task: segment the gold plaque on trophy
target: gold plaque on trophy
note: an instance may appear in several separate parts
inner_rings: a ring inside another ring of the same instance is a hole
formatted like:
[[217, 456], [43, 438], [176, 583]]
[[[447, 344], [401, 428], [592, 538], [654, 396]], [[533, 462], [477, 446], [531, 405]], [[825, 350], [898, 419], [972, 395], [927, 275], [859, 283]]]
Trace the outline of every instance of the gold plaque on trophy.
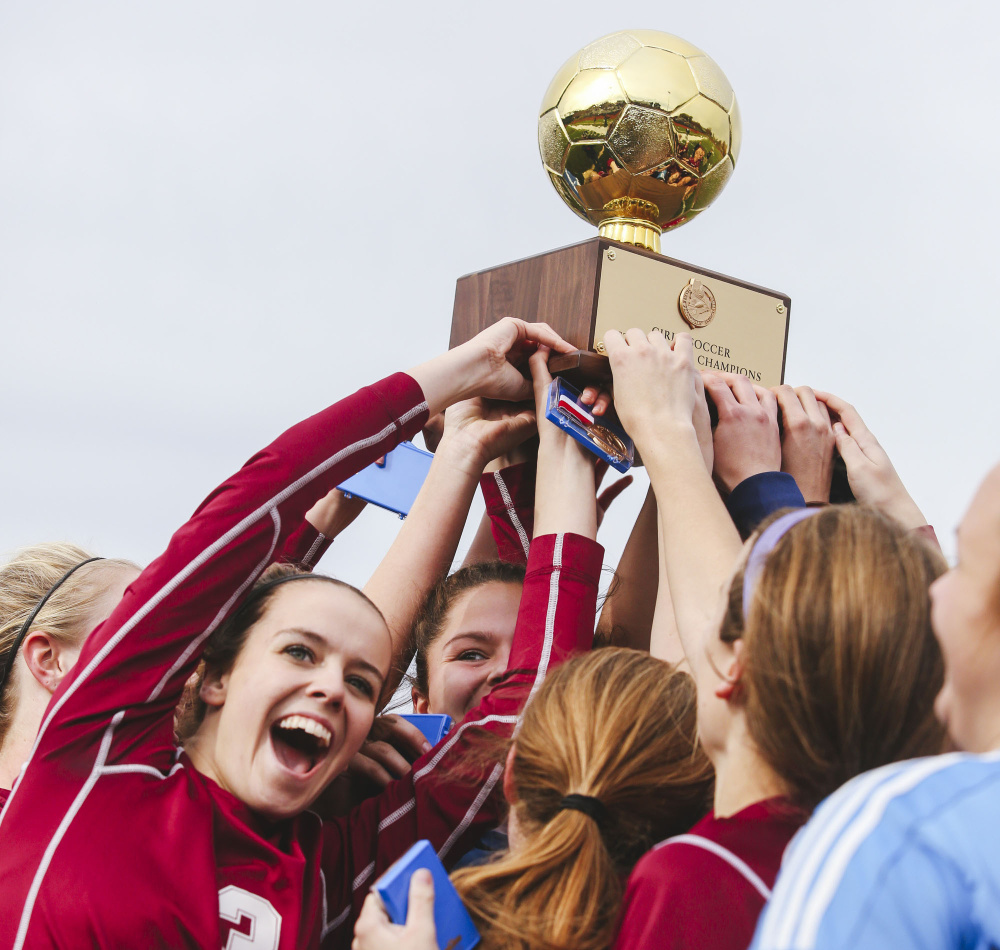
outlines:
[[635, 327], [663, 332], [669, 338], [681, 331], [690, 333], [701, 368], [740, 373], [767, 387], [783, 382], [790, 299], [785, 295], [660, 255], [660, 235], [689, 221], [716, 200], [735, 169], [742, 138], [739, 111], [733, 90], [721, 69], [701, 50], [678, 37], [654, 31], [628, 30], [601, 38], [575, 54], [560, 68], [543, 98], [538, 123], [539, 148], [545, 171], [560, 197], [579, 216], [598, 227], [600, 236], [580, 244], [462, 277], [457, 284], [451, 343], [456, 345], [505, 315], [548, 322], [581, 352], [552, 360], [552, 370], [592, 377], [608, 374], [602, 341], [605, 330]]

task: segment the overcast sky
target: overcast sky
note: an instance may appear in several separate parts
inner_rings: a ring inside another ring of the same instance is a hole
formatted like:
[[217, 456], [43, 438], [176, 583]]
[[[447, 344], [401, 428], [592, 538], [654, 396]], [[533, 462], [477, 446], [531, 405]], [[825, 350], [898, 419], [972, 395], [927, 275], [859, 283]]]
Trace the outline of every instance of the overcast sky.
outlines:
[[[742, 108], [744, 140], [735, 175], [711, 209], [662, 240], [665, 254], [784, 292], [793, 298], [786, 380], [832, 390], [857, 404], [950, 552], [953, 532], [977, 482], [1000, 455], [995, 374], [1000, 356], [996, 254], [999, 210], [997, 4], [772, 0], [681, 4], [578, 2], [439, 3], [45, 2], [0, 4], [0, 307], [4, 338], [0, 551], [41, 540], [68, 538], [104, 554], [149, 561], [210, 489], [288, 425], [376, 378], [429, 357], [446, 346], [457, 276], [585, 239], [596, 233], [560, 203], [541, 168], [536, 143], [537, 106], [556, 69], [573, 52], [603, 34], [634, 26], [677, 33], [707, 51], [727, 73]], [[399, 527], [392, 514], [372, 509], [334, 546], [323, 567], [362, 584]], [[601, 533], [614, 564], [645, 491], [642, 473]]]

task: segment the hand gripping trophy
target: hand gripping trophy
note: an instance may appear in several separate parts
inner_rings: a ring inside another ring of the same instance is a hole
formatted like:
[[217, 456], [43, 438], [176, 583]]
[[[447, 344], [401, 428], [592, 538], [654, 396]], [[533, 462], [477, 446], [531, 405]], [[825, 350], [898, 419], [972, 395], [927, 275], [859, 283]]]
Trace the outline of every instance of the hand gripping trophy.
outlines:
[[599, 228], [598, 238], [463, 277], [457, 283], [451, 341], [454, 346], [506, 315], [548, 322], [580, 351], [551, 361], [553, 371], [590, 380], [609, 375], [601, 338], [608, 329], [657, 329], [671, 339], [678, 330], [691, 333], [700, 367], [739, 373], [766, 387], [783, 381], [790, 301], [787, 296], [660, 255], [660, 235], [689, 221], [714, 202], [733, 173], [741, 142], [740, 115], [733, 90], [719, 66], [699, 48], [671, 34], [633, 29], [602, 37], [572, 56], [558, 71], [542, 100], [538, 126], [539, 148], [544, 168], [558, 194], [577, 215]]

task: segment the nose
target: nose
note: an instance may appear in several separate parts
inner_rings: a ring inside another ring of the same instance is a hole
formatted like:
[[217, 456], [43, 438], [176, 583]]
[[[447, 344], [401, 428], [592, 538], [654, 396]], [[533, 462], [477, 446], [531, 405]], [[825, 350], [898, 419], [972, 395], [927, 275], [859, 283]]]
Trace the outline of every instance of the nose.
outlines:
[[339, 664], [331, 664], [318, 669], [315, 676], [310, 684], [308, 692], [309, 697], [317, 700], [336, 709], [340, 708], [344, 702], [346, 687], [343, 670]]
[[494, 664], [487, 678], [488, 685], [492, 688], [499, 683], [506, 671], [507, 663], [505, 657], [501, 660]]

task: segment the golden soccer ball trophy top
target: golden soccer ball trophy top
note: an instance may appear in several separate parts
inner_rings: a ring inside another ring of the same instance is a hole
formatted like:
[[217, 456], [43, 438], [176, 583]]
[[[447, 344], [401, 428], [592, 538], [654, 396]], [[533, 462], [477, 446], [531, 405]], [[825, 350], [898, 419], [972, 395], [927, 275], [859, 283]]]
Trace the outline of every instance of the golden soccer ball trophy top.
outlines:
[[733, 172], [740, 148], [741, 126], [736, 98], [726, 76], [714, 61], [701, 50], [681, 38], [659, 31], [627, 30], [600, 38], [573, 55], [558, 71], [542, 101], [538, 126], [540, 156], [555, 189], [576, 214], [599, 227], [602, 236], [659, 252], [659, 234], [685, 223], [713, 203]]

